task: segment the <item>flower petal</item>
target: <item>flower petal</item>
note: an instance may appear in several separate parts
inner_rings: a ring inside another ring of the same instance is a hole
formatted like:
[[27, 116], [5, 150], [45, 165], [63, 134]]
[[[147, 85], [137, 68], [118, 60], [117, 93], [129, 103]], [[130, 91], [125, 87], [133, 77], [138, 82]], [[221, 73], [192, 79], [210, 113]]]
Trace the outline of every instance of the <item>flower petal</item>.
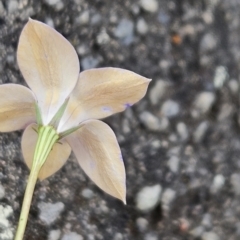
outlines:
[[125, 170], [120, 149], [118, 144], [114, 133], [108, 125], [100, 121], [96, 120], [89, 120], [84, 122], [79, 130], [66, 137], [66, 139], [75, 154], [80, 165], [85, 172], [92, 180], [96, 185], [109, 194], [121, 200], [125, 203], [126, 192], [125, 177]]
[[[61, 143], [56, 143], [53, 147], [53, 148], [49, 154], [46, 161], [40, 170], [38, 178], [42, 180], [50, 176], [59, 170], [65, 163], [69, 157], [71, 152], [71, 148], [70, 147], [66, 141], [63, 140], [59, 142]], [[29, 169], [31, 169], [35, 149], [38, 137], [38, 133], [34, 130], [37, 130], [37, 125], [35, 124], [30, 124], [25, 130], [23, 134], [22, 139], [21, 146], [22, 144], [22, 150], [25, 162]]]
[[113, 114], [124, 110], [138, 101], [145, 95], [150, 79], [141, 76], [130, 71], [117, 68], [100, 68], [98, 69], [93, 69], [84, 71], [80, 74], [78, 82], [72, 93], [67, 107], [59, 126], [59, 131], [63, 131], [76, 126], [81, 122], [88, 119], [99, 119], [104, 118]]
[[36, 114], [35, 105], [36, 101], [34, 96], [31, 90], [23, 86], [15, 84], [6, 84], [0, 86], [0, 130], [2, 132], [6, 132], [18, 130], [24, 128], [31, 123], [36, 122]]
[[77, 54], [72, 45], [60, 34], [52, 28], [45, 24], [35, 20], [29, 19], [22, 32], [19, 41], [17, 56], [18, 64], [23, 75], [27, 83], [36, 95], [42, 114], [43, 122], [45, 125], [50, 122], [52, 118], [71, 92], [76, 84], [79, 72], [79, 62]]

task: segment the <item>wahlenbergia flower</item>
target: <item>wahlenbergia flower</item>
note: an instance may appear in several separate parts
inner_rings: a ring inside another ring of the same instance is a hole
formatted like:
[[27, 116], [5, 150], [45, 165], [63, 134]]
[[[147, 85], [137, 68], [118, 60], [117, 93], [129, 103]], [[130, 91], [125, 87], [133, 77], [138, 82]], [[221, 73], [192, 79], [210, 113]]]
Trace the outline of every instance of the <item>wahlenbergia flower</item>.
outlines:
[[120, 149], [113, 131], [103, 122], [98, 120], [124, 110], [138, 101], [145, 95], [150, 80], [130, 71], [117, 68], [103, 68], [87, 70], [80, 73], [78, 56], [71, 44], [60, 34], [52, 28], [38, 21], [29, 19], [20, 36], [17, 53], [18, 64], [24, 78], [30, 88], [15, 84], [7, 84], [0, 86], [0, 131], [5, 132], [25, 129], [22, 138], [22, 150], [25, 162], [31, 171], [25, 195], [17, 234], [15, 239], [22, 239], [26, 223], [21, 226], [27, 217], [35, 184], [38, 178], [42, 180], [52, 175], [62, 167], [68, 158], [72, 149], [81, 167], [94, 183], [107, 193], [125, 202], [126, 193], [125, 178], [125, 170]]

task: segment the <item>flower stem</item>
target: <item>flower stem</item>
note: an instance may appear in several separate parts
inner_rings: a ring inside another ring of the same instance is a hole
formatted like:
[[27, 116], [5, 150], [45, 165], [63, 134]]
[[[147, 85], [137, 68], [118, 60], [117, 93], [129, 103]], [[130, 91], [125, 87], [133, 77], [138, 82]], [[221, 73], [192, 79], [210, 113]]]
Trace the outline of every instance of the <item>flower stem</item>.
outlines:
[[33, 193], [38, 176], [39, 170], [41, 169], [33, 168], [32, 167], [30, 174], [27, 185], [25, 193], [20, 216], [17, 230], [15, 238], [15, 240], [22, 240], [23, 238], [26, 226], [29, 213], [29, 211], [32, 199]]
[[50, 126], [43, 126], [38, 128], [38, 138], [34, 154], [32, 167], [30, 173], [29, 179], [28, 180], [23, 202], [20, 216], [17, 231], [15, 236], [15, 240], [22, 240], [23, 238], [27, 222], [31, 203], [34, 190], [37, 181], [38, 175], [52, 148], [59, 138], [59, 136], [54, 128]]

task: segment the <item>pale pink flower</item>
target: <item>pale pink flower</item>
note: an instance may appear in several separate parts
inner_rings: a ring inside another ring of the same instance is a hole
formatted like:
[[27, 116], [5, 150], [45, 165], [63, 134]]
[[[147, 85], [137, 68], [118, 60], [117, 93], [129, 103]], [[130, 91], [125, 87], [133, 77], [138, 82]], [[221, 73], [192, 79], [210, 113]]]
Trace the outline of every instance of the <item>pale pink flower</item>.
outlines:
[[103, 190], [109, 194], [125, 202], [126, 195], [125, 170], [120, 149], [115, 135], [109, 126], [103, 122], [98, 120], [124, 110], [138, 101], [145, 95], [150, 80], [130, 71], [117, 68], [102, 68], [87, 70], [80, 73], [78, 56], [71, 44], [60, 34], [52, 28], [38, 21], [29, 19], [20, 36], [17, 54], [17, 60], [24, 79], [30, 88], [15, 84], [0, 85], [0, 131], [5, 132], [25, 129], [22, 138], [22, 150], [25, 162], [31, 170], [40, 126], [51, 126], [56, 130], [58, 138], [41, 169], [39, 173], [39, 179], [43, 180], [58, 171], [68, 159], [72, 149], [80, 165], [87, 175]]

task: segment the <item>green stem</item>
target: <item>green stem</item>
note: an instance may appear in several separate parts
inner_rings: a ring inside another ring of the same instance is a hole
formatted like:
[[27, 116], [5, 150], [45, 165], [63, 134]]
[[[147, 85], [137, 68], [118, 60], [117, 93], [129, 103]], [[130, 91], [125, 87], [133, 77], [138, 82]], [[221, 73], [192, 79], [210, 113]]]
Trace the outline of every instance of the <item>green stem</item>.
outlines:
[[23, 238], [26, 226], [30, 208], [31, 203], [34, 190], [37, 181], [38, 175], [40, 170], [47, 158], [53, 146], [57, 141], [59, 137], [55, 129], [50, 126], [43, 126], [38, 129], [38, 139], [35, 150], [33, 162], [29, 178], [28, 180], [23, 202], [19, 221], [17, 231], [15, 236], [15, 240], [22, 240]]
[[23, 238], [27, 222], [29, 211], [32, 199], [33, 193], [38, 176], [39, 170], [40, 169], [33, 169], [32, 167], [30, 174], [27, 185], [25, 193], [20, 216], [18, 224], [17, 232], [16, 233], [15, 240], [22, 240]]

